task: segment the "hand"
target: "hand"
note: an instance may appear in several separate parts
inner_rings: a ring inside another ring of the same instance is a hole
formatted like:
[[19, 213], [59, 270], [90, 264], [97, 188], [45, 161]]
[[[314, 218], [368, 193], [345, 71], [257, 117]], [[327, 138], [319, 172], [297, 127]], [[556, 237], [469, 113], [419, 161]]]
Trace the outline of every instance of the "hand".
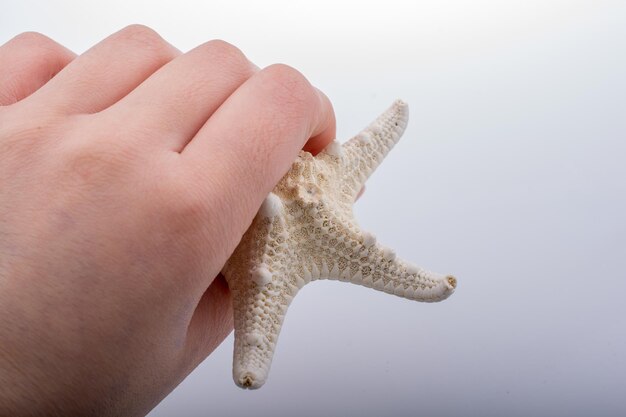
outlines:
[[132, 26], [112, 35], [79, 57], [40, 34], [21, 34], [0, 48], [0, 415], [142, 415], [152, 409], [232, 331], [230, 292], [219, 271], [251, 222], [261, 202], [290, 166], [301, 147], [316, 153], [334, 137], [335, 122], [331, 103], [298, 72], [281, 64], [259, 70], [234, 46], [214, 40], [182, 54], [145, 26]]

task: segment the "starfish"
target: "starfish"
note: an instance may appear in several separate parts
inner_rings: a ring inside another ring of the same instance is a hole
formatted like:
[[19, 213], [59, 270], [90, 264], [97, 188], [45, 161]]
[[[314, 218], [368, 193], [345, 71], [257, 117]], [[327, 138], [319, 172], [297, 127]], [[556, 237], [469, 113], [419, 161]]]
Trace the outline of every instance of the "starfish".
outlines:
[[290, 169], [264, 201], [251, 225], [222, 270], [233, 296], [235, 337], [233, 361], [233, 377], [236, 384], [243, 388], [257, 389], [265, 383], [285, 314], [293, 298], [305, 284], [318, 279], [331, 279], [350, 282], [413, 300], [431, 302], [443, 300], [452, 294], [457, 284], [454, 276], [432, 273], [397, 258], [394, 251], [378, 243], [373, 235], [360, 229], [352, 213], [352, 205], [365, 182], [400, 138], [408, 123], [408, 105], [399, 100], [359, 134], [342, 145], [335, 140], [316, 156], [302, 150]]

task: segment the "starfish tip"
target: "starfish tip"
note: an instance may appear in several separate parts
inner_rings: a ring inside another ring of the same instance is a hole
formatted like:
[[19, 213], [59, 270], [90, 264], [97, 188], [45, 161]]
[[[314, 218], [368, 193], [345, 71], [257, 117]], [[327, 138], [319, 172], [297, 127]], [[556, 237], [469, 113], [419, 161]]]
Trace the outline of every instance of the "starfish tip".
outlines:
[[409, 107], [407, 103], [402, 100], [398, 99], [399, 100], [396, 100], [392, 106], [399, 114], [399, 119], [397, 123], [396, 121], [396, 127], [398, 124], [398, 122], [400, 122], [402, 126], [400, 127], [405, 128], [408, 121], [409, 113]]
[[254, 373], [250, 372], [251, 371], [247, 371], [243, 373], [237, 378], [235, 382], [242, 388], [247, 389], [257, 389], [262, 386], [264, 381], [259, 380]]
[[449, 274], [446, 278], [446, 282], [447, 286], [450, 290], [454, 290], [456, 288], [457, 284], [457, 280], [454, 276], [450, 275]]
[[396, 99], [392, 106], [394, 106], [401, 109], [405, 109], [408, 110], [408, 103], [401, 99]]

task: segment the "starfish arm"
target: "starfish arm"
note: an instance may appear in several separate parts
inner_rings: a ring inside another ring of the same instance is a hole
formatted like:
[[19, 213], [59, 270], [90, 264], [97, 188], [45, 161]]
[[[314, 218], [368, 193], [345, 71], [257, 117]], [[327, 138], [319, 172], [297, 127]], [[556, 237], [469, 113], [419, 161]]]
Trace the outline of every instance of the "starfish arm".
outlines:
[[388, 153], [399, 140], [408, 123], [408, 105], [401, 100], [397, 100], [393, 105], [366, 128], [343, 145], [342, 166], [343, 170], [342, 181], [351, 193], [350, 197], [352, 202], [362, 188], [366, 181], [379, 165]]
[[270, 282], [261, 286], [251, 281], [249, 277], [238, 277], [229, 282], [233, 295], [235, 338], [233, 360], [233, 378], [238, 387], [253, 389], [260, 388], [266, 381], [272, 361], [277, 341], [287, 309], [300, 287], [293, 284], [288, 280], [277, 277], [273, 278]]
[[233, 378], [238, 387], [254, 389], [259, 388], [265, 383], [272, 362], [274, 351], [286, 311], [294, 296], [305, 283], [302, 279], [301, 269], [294, 268], [293, 244], [289, 240], [283, 202], [274, 193], [270, 193], [263, 203], [253, 223], [244, 236], [241, 243], [224, 267], [223, 272], [233, 296], [235, 338], [233, 360]]
[[348, 223], [347, 227], [337, 226], [337, 229], [343, 229], [340, 234], [345, 237], [342, 242], [336, 244], [334, 250], [337, 256], [328, 278], [346, 281], [361, 285], [413, 300], [428, 302], [436, 302], [446, 299], [454, 292], [457, 282], [453, 276], [434, 273], [415, 266], [410, 263], [398, 258], [392, 250], [377, 243], [375, 237], [369, 233], [360, 231], [355, 224]]
[[369, 250], [367, 264], [361, 268], [360, 273], [352, 275], [347, 281], [379, 290], [405, 298], [425, 302], [434, 302], [441, 301], [449, 297], [455, 290], [457, 283], [456, 278], [450, 275], [444, 275], [428, 271], [396, 257], [390, 249], [378, 246]]

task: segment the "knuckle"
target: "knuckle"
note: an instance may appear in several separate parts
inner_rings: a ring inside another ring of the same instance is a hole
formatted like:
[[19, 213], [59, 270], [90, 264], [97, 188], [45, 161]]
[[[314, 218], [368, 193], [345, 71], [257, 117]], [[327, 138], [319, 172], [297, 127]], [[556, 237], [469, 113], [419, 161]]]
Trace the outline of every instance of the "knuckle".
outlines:
[[160, 35], [154, 30], [146, 26], [138, 24], [134, 24], [126, 27], [119, 32], [119, 36], [123, 42], [130, 43], [146, 51], [161, 53], [169, 49], [166, 43]]
[[9, 42], [24, 52], [30, 62], [30, 66], [37, 67], [44, 65], [51, 69], [52, 76], [72, 59], [72, 53], [50, 38], [37, 32], [25, 32], [18, 35]]
[[[36, 73], [44, 74], [50, 78], [60, 71], [66, 65], [73, 59], [74, 55], [72, 52], [48, 37], [37, 32], [24, 32], [13, 38], [7, 45], [19, 50], [19, 54], [25, 73], [29, 74]], [[24, 83], [16, 82], [20, 87], [14, 92], [19, 96], [24, 95]]]
[[20, 47], [38, 47], [47, 46], [54, 43], [51, 39], [41, 33], [32, 31], [28, 31], [19, 34], [13, 38], [10, 42], [17, 44]]
[[251, 63], [240, 49], [225, 41], [217, 39], [206, 42], [203, 46], [207, 52], [206, 54], [213, 62], [218, 61], [222, 68], [226, 67], [232, 72], [243, 72], [248, 73], [251, 69]]
[[301, 114], [309, 111], [309, 109], [317, 104], [318, 99], [314, 89], [304, 75], [290, 66], [282, 64], [274, 64], [263, 70], [268, 89], [275, 104], [282, 108], [288, 113], [292, 112], [296, 114]]

